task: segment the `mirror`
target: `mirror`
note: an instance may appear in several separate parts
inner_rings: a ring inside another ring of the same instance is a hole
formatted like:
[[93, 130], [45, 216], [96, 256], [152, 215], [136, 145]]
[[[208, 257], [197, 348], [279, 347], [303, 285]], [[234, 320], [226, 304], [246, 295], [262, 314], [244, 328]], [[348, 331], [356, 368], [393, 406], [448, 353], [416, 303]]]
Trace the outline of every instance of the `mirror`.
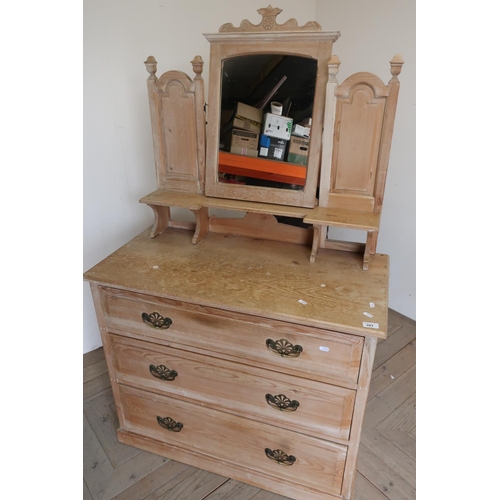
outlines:
[[210, 43], [210, 66], [207, 123], [206, 179], [205, 194], [213, 197], [305, 207], [315, 207], [321, 154], [323, 118], [328, 67], [333, 42], [341, 35], [337, 32], [323, 32], [316, 22], [298, 28], [295, 19], [281, 25], [275, 22], [276, 10], [266, 12], [270, 8], [259, 11], [263, 16], [263, 22], [257, 26], [243, 20], [238, 29], [231, 24], [223, 25], [218, 34], [204, 34]]
[[218, 182], [232, 183], [242, 185], [302, 190], [305, 184], [317, 69], [317, 60], [306, 57], [282, 54], [258, 54], [233, 57], [222, 61], [222, 76], [220, 106]]

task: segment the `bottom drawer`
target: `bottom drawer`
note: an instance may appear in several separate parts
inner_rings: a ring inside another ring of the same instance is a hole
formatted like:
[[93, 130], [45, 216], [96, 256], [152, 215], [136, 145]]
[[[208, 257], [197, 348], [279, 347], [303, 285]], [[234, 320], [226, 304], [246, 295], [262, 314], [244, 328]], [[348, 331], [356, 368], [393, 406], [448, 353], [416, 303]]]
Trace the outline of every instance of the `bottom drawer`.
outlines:
[[122, 386], [120, 388], [125, 429], [137, 434], [223, 461], [242, 466], [279, 481], [298, 484], [330, 494], [340, 494], [347, 448], [344, 446], [299, 434], [276, 427], [198, 406], [171, 398], [157, 395]]

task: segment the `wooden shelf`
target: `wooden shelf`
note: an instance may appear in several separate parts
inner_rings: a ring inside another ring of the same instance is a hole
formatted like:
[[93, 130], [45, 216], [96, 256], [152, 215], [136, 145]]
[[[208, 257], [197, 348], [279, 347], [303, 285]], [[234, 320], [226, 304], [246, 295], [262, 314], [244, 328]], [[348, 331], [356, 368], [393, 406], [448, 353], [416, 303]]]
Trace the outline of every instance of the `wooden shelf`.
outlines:
[[160, 189], [140, 199], [140, 202], [148, 205], [169, 206], [184, 208], [191, 210], [198, 210], [204, 207], [209, 208], [219, 208], [229, 210], [293, 217], [302, 219], [314, 209], [256, 202], [239, 200], [234, 200], [223, 198], [207, 197], [203, 195], [195, 194], [174, 192], [164, 189]]
[[344, 209], [338, 209], [323, 207], [316, 207], [304, 217], [304, 222], [316, 225], [321, 225], [363, 230], [369, 231], [378, 230], [380, 223], [380, 214], [376, 214], [371, 212], [366, 212], [352, 211]]
[[[195, 244], [202, 240], [208, 232], [215, 232], [305, 244], [312, 244], [310, 261], [314, 263], [323, 238], [321, 232], [326, 235], [326, 226], [368, 231], [367, 244], [360, 251], [364, 252], [363, 268], [368, 270], [368, 264], [379, 229], [380, 221], [380, 214], [317, 206], [313, 208], [297, 207], [231, 199], [210, 197], [199, 194], [186, 193], [159, 189], [140, 199], [140, 202], [148, 205], [154, 210], [155, 222], [150, 235], [153, 239], [169, 227], [179, 227], [179, 222], [170, 219], [170, 206], [188, 209], [196, 215], [195, 231], [191, 242]], [[246, 216], [242, 219], [209, 217], [208, 208], [215, 208], [245, 212]], [[299, 219], [313, 227], [313, 235], [307, 227], [295, 227], [277, 222], [277, 216]], [[328, 240], [320, 247], [341, 249], [358, 250], [345, 244]]]
[[184, 208], [194, 211], [204, 208], [218, 208], [230, 210], [290, 217], [301, 219], [306, 223], [314, 225], [323, 225], [343, 228], [364, 230], [369, 231], [378, 230], [380, 222], [380, 215], [369, 212], [362, 212], [323, 207], [306, 208], [247, 201], [208, 197], [198, 194], [184, 193], [160, 189], [140, 199], [141, 204]]
[[305, 185], [307, 167], [296, 164], [259, 158], [237, 155], [222, 151], [219, 151], [219, 172], [229, 174], [271, 181], [275, 182], [301, 186]]
[[160, 206], [185, 208], [191, 210], [197, 210], [203, 207], [206, 197], [200, 194], [178, 192], [165, 189], [159, 189], [138, 200], [142, 203], [149, 205], [156, 205]]

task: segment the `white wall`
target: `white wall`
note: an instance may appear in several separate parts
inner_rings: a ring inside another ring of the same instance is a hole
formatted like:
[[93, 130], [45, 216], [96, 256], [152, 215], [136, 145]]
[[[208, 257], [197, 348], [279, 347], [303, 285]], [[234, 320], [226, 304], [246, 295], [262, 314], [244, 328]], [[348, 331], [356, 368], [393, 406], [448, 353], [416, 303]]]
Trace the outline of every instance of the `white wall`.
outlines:
[[[231, 22], [236, 25], [245, 17], [257, 24], [261, 18], [256, 9], [268, 6], [261, 0], [183, 0], [84, 0], [84, 131], [83, 264], [84, 272], [152, 224], [153, 216], [150, 208], [138, 202], [140, 198], [156, 189], [153, 153], [146, 87], [147, 73], [143, 63], [150, 54], [158, 60], [158, 75], [168, 70], [177, 69], [193, 75], [190, 62], [195, 55], [201, 55], [206, 64], [204, 78], [208, 89], [209, 44], [202, 33], [217, 32], [222, 23]], [[282, 23], [294, 16], [301, 25], [310, 20], [318, 20], [325, 30], [339, 30], [343, 34], [333, 48], [342, 60], [340, 78], [358, 70], [373, 71], [387, 81], [389, 61], [394, 53], [401, 52], [407, 61], [401, 76], [402, 86], [386, 194], [379, 250], [390, 254], [392, 265], [390, 307], [415, 319], [415, 265], [414, 168], [415, 158], [414, 79], [414, 7], [411, 1], [392, 1], [376, 2], [380, 10], [390, 10], [379, 14], [370, 1], [324, 1], [282, 0], [275, 5], [284, 10], [277, 20]], [[101, 343], [88, 283], [84, 283], [84, 308], [83, 349], [84, 353], [99, 347]], [[177, 216], [190, 217], [178, 211]]]

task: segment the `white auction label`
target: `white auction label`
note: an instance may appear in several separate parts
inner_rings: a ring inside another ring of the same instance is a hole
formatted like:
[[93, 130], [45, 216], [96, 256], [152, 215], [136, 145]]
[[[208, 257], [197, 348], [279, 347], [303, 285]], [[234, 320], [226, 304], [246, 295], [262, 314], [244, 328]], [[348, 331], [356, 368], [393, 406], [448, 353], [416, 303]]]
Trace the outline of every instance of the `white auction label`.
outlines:
[[329, 348], [324, 346], [320, 346], [319, 349], [320, 350], [326, 352], [330, 351], [329, 350]]
[[363, 323], [363, 327], [367, 328], [378, 329], [379, 329], [379, 325], [378, 323], [364, 322]]

